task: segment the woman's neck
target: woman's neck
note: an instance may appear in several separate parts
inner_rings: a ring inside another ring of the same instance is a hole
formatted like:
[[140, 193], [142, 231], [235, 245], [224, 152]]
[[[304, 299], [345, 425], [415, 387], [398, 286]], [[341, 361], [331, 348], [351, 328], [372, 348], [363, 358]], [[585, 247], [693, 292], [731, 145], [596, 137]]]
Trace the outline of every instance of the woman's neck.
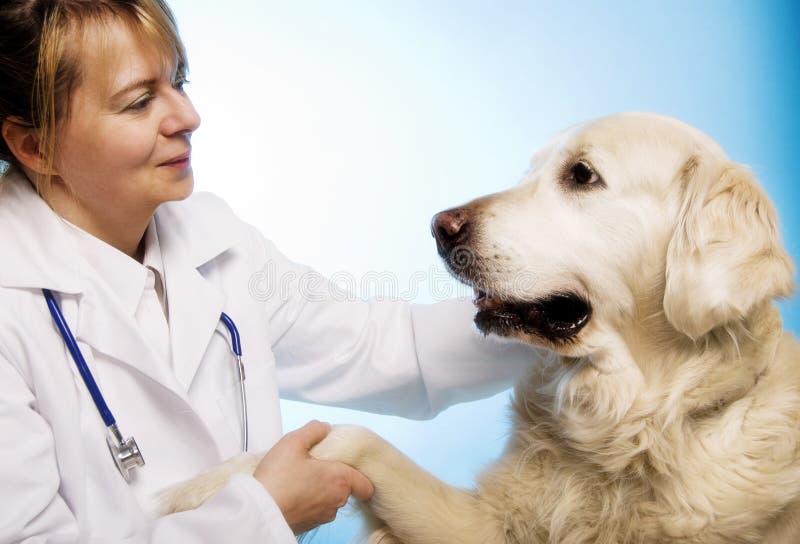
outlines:
[[155, 210], [136, 210], [126, 209], [124, 205], [110, 209], [99, 209], [93, 206], [91, 201], [85, 202], [66, 190], [62, 184], [54, 183], [51, 189], [43, 197], [50, 207], [60, 216], [74, 225], [108, 244], [136, 260], [142, 263], [144, 251], [143, 244], [144, 234]]

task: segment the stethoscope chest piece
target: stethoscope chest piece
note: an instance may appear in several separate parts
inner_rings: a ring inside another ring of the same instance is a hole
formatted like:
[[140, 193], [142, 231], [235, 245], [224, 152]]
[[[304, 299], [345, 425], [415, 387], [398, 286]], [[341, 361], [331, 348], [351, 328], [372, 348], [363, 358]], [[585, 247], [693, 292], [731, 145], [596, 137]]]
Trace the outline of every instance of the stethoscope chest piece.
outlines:
[[145, 462], [140, 450], [135, 440], [132, 436], [124, 440], [118, 429], [114, 425], [108, 429], [106, 440], [109, 450], [116, 465], [119, 471], [125, 480], [129, 482], [131, 478], [131, 470], [137, 467], [144, 466]]

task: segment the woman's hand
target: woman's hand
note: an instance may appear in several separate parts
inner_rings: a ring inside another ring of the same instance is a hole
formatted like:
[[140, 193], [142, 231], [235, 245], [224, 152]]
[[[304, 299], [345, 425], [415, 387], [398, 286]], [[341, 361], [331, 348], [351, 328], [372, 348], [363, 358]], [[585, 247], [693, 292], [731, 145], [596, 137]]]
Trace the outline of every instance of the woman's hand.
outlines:
[[375, 490], [367, 478], [351, 467], [339, 462], [318, 460], [311, 457], [309, 451], [312, 447], [326, 437], [330, 430], [330, 425], [316, 421], [312, 421], [301, 428], [288, 433], [277, 442], [262, 459], [254, 472], [254, 476], [265, 487], [277, 504], [294, 533], [298, 534], [335, 519], [338, 509], [345, 505], [350, 495], [360, 500], [369, 500]]

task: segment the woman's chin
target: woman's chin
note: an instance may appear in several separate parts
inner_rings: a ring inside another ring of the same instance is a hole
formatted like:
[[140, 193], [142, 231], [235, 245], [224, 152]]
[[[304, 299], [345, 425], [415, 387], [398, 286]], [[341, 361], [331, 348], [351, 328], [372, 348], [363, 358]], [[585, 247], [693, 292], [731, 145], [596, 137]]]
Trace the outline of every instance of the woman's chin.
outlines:
[[179, 201], [186, 199], [192, 194], [194, 187], [194, 180], [191, 168], [189, 168], [185, 176], [181, 177], [181, 179], [168, 182], [163, 195], [162, 202]]

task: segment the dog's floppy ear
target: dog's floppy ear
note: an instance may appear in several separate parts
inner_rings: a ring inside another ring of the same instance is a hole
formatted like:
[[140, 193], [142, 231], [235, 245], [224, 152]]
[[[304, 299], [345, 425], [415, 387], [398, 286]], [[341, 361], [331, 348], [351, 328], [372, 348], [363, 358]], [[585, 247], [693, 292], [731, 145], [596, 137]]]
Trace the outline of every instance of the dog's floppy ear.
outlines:
[[668, 247], [666, 266], [666, 286], [663, 304], [666, 317], [675, 328], [696, 340], [714, 328], [747, 315], [754, 305], [768, 299], [790, 296], [793, 288], [794, 265], [780, 243], [774, 207], [748, 170], [742, 166], [732, 163], [721, 164], [717, 161], [702, 162], [695, 156], [685, 164], [681, 174], [683, 200], [676, 228]]

